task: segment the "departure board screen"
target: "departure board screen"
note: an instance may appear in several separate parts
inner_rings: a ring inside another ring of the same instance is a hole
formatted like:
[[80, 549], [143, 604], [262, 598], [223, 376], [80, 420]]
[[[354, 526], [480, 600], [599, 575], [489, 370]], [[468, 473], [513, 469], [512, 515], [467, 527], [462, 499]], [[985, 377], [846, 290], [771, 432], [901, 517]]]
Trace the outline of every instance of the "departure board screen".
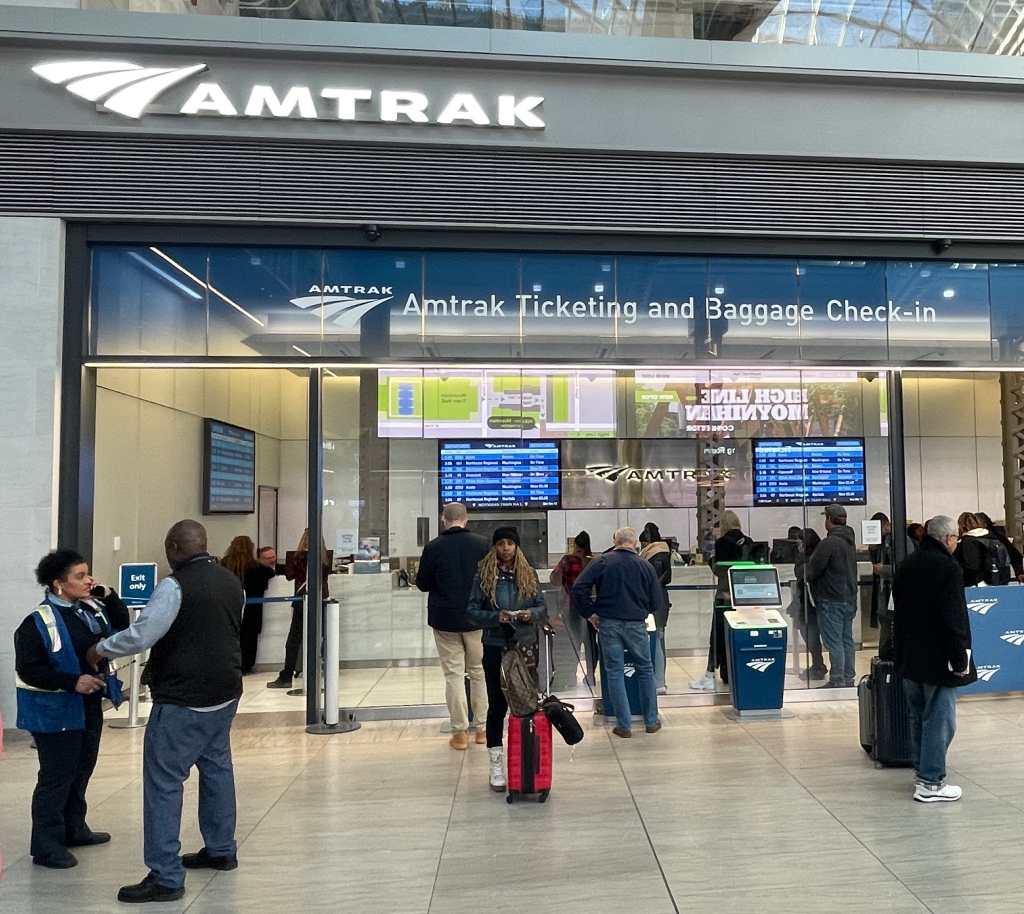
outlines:
[[864, 438], [823, 438], [789, 439], [755, 439], [753, 451], [754, 504], [758, 506], [825, 505], [835, 502], [847, 505], [863, 505], [867, 501], [865, 447]]
[[204, 465], [203, 514], [242, 514], [255, 512], [256, 441], [253, 431], [211, 419], [204, 419]]
[[558, 443], [553, 441], [493, 441], [446, 441], [440, 443], [440, 497], [442, 504], [454, 501], [462, 502], [470, 510], [498, 508], [558, 508], [560, 503], [560, 453]]

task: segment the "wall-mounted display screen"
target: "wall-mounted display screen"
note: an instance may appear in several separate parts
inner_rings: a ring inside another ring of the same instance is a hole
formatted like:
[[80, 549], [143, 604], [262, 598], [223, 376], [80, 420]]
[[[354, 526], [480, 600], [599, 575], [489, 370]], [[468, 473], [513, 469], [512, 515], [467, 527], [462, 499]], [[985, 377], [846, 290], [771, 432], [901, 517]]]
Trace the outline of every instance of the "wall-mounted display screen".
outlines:
[[781, 438], [755, 440], [753, 450], [754, 506], [825, 505], [836, 502], [846, 505], [864, 505], [867, 500], [865, 448], [864, 438]]
[[615, 374], [609, 371], [526, 372], [493, 370], [408, 370], [384, 369], [378, 371], [378, 433], [379, 437], [468, 438], [565, 438], [614, 437], [616, 433]]
[[518, 508], [536, 509], [560, 507], [560, 454], [558, 442], [548, 441], [445, 441], [440, 443], [440, 497], [442, 504], [454, 501], [462, 502], [471, 510]]
[[238, 514], [255, 513], [256, 442], [253, 431], [216, 420], [205, 418], [204, 426], [203, 515], [220, 514]]

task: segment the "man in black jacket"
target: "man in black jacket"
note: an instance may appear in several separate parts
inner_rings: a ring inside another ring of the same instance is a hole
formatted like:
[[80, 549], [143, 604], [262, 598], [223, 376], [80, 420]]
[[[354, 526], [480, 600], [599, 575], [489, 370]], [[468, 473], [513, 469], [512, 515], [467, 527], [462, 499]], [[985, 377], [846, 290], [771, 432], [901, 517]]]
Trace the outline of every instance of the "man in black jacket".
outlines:
[[946, 753], [956, 728], [955, 688], [977, 681], [977, 675], [971, 655], [971, 633], [962, 572], [958, 563], [952, 556], [958, 541], [956, 521], [940, 514], [929, 521], [918, 551], [908, 557], [897, 567], [893, 583], [895, 664], [903, 679], [910, 710], [912, 753], [917, 781], [913, 799], [923, 802], [956, 801], [963, 795], [960, 787], [946, 784]]
[[[95, 664], [100, 657], [115, 658], [151, 650], [144, 679], [150, 685], [153, 703], [145, 735], [143, 761], [143, 787], [144, 859], [151, 872], [139, 883], [120, 888], [118, 901], [136, 903], [176, 900], [184, 895], [185, 868], [236, 869], [236, 803], [229, 733], [242, 691], [240, 627], [244, 596], [240, 580], [208, 554], [206, 529], [193, 519], [174, 523], [165, 537], [165, 553], [173, 573], [159, 583], [137, 620], [127, 629], [101, 641], [90, 649], [89, 658]], [[199, 824], [205, 847], [181, 858], [179, 837], [184, 784], [194, 765], [199, 771]]]
[[851, 687], [855, 684], [855, 648], [853, 636], [853, 622], [856, 614], [858, 582], [854, 532], [848, 525], [846, 507], [833, 503], [824, 510], [826, 535], [810, 556], [805, 567], [805, 578], [814, 604], [817, 609], [821, 637], [830, 656], [830, 678], [828, 683], [820, 688]]
[[486, 744], [486, 734], [483, 726], [487, 716], [488, 704], [482, 663], [483, 651], [480, 632], [468, 622], [466, 612], [477, 566], [489, 551], [489, 541], [467, 530], [468, 516], [464, 504], [455, 502], [445, 505], [442, 514], [443, 532], [427, 544], [422, 554], [415, 582], [418, 589], [428, 594], [428, 625], [432, 628], [446, 684], [446, 701], [450, 716], [452, 733], [449, 743], [454, 750], [468, 749], [468, 707], [464, 678], [469, 675], [474, 719], [477, 724], [476, 743]]

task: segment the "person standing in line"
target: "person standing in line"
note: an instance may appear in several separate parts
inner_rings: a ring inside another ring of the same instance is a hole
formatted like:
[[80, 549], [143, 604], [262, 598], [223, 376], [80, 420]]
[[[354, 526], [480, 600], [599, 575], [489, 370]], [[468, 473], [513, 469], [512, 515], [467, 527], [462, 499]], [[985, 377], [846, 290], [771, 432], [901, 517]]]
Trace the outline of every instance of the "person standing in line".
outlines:
[[441, 517], [443, 531], [424, 547], [415, 580], [418, 589], [427, 594], [428, 625], [432, 628], [439, 658], [445, 679], [445, 691], [452, 732], [449, 744], [455, 750], [468, 750], [469, 709], [464, 680], [468, 674], [477, 744], [487, 742], [484, 728], [488, 707], [482, 662], [483, 658], [482, 631], [467, 620], [467, 608], [477, 568], [489, 550], [486, 539], [469, 531], [467, 510], [462, 503], [452, 502], [444, 506]]
[[1011, 560], [1009, 552], [994, 533], [990, 532], [980, 517], [972, 512], [962, 512], [957, 519], [958, 525], [959, 543], [953, 556], [961, 566], [965, 587], [988, 586], [996, 582], [990, 580], [990, 565], [994, 564], [994, 571], [998, 573], [999, 579], [998, 583], [1004, 585], [1009, 583], [1013, 576]]
[[956, 730], [956, 688], [975, 682], [979, 678], [973, 661], [969, 614], [965, 598], [963, 571], [952, 555], [958, 545], [957, 524], [951, 517], [939, 515], [929, 520], [918, 550], [898, 565], [893, 582], [895, 663], [909, 703], [912, 757], [916, 779], [913, 799], [920, 802], [958, 801], [962, 795], [961, 787], [945, 783], [947, 752]]
[[655, 656], [653, 660], [655, 676], [656, 691], [658, 695], [667, 694], [666, 671], [666, 653], [665, 636], [668, 618], [671, 605], [667, 588], [672, 579], [672, 566], [671, 553], [668, 545], [661, 536], [660, 530], [656, 524], [648, 522], [640, 534], [639, 541], [642, 547], [640, 557], [651, 564], [657, 574], [661, 592], [661, 602], [654, 614], [657, 633], [657, 642]]
[[[253, 541], [247, 536], [238, 536], [233, 539], [220, 563], [237, 577], [242, 584], [246, 599], [261, 599], [265, 596], [269, 582], [275, 575], [274, 566], [257, 560]], [[257, 657], [259, 636], [262, 630], [263, 614], [263, 604], [246, 602], [243, 612], [240, 634], [242, 654], [242, 671], [245, 676], [253, 671]]]
[[820, 543], [820, 538], [814, 528], [807, 528], [800, 532], [798, 539], [798, 550], [794, 565], [794, 579], [792, 587], [792, 600], [788, 611], [807, 646], [811, 659], [811, 664], [803, 674], [809, 680], [822, 680], [828, 675], [828, 669], [824, 662], [817, 610], [809, 598], [805, 574], [807, 560]]
[[822, 688], [852, 687], [855, 683], [855, 650], [853, 636], [853, 621], [856, 614], [858, 581], [854, 531], [847, 525], [847, 511], [843, 505], [832, 503], [824, 509], [826, 535], [807, 561], [805, 575], [812, 600], [818, 611], [818, 623], [822, 639], [830, 656], [830, 680]]
[[516, 527], [504, 526], [494, 530], [491, 548], [480, 563], [472, 585], [467, 614], [470, 623], [482, 630], [483, 664], [488, 700], [486, 723], [486, 740], [490, 757], [489, 784], [495, 792], [502, 792], [508, 787], [504, 771], [503, 732], [508, 705], [501, 687], [501, 666], [503, 654], [519, 645], [536, 645], [538, 638], [537, 624], [547, 619], [547, 608], [539, 589], [537, 575], [522, 552], [520, 536]]
[[[603, 672], [608, 679], [607, 689], [615, 710], [616, 722], [612, 732], [620, 738], [632, 737], [631, 716], [624, 676], [625, 650], [634, 656], [646, 733], [654, 733], [662, 728], [659, 718], [649, 635], [645, 620], [661, 606], [661, 587], [652, 565], [637, 554], [637, 534], [633, 528], [624, 525], [614, 532], [612, 550], [596, 558], [579, 576], [573, 589], [574, 606], [580, 614], [585, 614], [598, 630]], [[591, 600], [592, 587], [596, 592], [596, 599]]]
[[549, 582], [562, 588], [565, 610], [563, 619], [575, 645], [578, 645], [577, 656], [583, 649], [585, 638], [586, 642], [585, 656], [586, 660], [585, 682], [592, 690], [596, 683], [597, 636], [594, 627], [576, 612], [572, 605], [572, 587], [581, 572], [593, 558], [589, 533], [581, 531], [574, 537], [572, 551], [563, 556], [550, 574]]
[[704, 676], [689, 683], [691, 690], [715, 692], [715, 669], [719, 670], [723, 684], [728, 684], [728, 671], [726, 651], [724, 613], [732, 608], [728, 578], [728, 569], [734, 563], [744, 560], [753, 541], [742, 532], [739, 517], [732, 510], [725, 510], [717, 527], [721, 535], [714, 543], [712, 569], [717, 581], [714, 599], [707, 668]]
[[92, 831], [86, 823], [86, 791], [98, 757], [103, 725], [102, 698], [120, 701], [120, 691], [115, 679], [110, 693], [108, 664], [102, 664], [99, 673], [87, 662], [87, 649], [101, 639], [129, 626], [129, 611], [115, 592], [95, 582], [83, 557], [72, 549], [59, 549], [43, 557], [35, 570], [37, 581], [44, 589], [42, 602], [19, 626], [14, 637], [18, 716], [16, 726], [33, 734], [39, 761], [39, 772], [31, 806], [32, 824], [30, 850], [34, 864], [53, 869], [73, 868], [78, 861], [68, 848], [101, 845], [110, 841], [110, 833]]
[[[244, 594], [240, 581], [208, 554], [206, 529], [193, 519], [175, 522], [165, 537], [165, 553], [173, 573], [159, 583], [137, 620], [128, 629], [98, 642], [89, 652], [90, 663], [151, 650], [144, 678], [151, 690], [153, 704], [145, 734], [143, 760], [144, 859], [150, 871], [140, 883], [121, 887], [117, 900], [128, 903], [177, 900], [184, 895], [185, 869], [235, 870], [237, 864], [235, 787], [229, 734], [242, 690], [240, 631]], [[198, 852], [181, 856], [180, 831], [184, 783], [194, 765], [199, 771], [199, 826], [205, 845]]]
[[[304, 604], [301, 598], [307, 591], [308, 547], [309, 532], [307, 528], [302, 535], [295, 552], [286, 564], [284, 572], [286, 579], [294, 583], [294, 593], [297, 598], [292, 604], [292, 617], [286, 641], [284, 666], [277, 678], [266, 684], [268, 689], [291, 689], [294, 676], [298, 670], [299, 654], [302, 646], [304, 623]], [[328, 582], [330, 571], [326, 549], [322, 545], [321, 552], [322, 580], [323, 584], [322, 593], [325, 600], [329, 595]]]
[[988, 513], [978, 511], [976, 515], [981, 521], [991, 536], [995, 537], [1006, 548], [1015, 578], [1020, 582], [1024, 582], [1024, 556], [1005, 533], [995, 525]]

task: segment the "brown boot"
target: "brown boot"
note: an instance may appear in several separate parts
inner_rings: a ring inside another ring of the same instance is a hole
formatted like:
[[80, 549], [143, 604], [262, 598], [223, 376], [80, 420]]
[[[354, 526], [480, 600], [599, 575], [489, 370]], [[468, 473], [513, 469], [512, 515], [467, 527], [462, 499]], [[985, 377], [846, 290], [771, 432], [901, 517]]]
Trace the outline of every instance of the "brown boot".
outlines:
[[486, 732], [483, 728], [476, 730], [475, 737], [475, 743], [479, 745], [486, 745], [487, 739]]
[[458, 750], [467, 750], [469, 745], [468, 733], [465, 731], [453, 731], [452, 735], [449, 741], [451, 748]]

